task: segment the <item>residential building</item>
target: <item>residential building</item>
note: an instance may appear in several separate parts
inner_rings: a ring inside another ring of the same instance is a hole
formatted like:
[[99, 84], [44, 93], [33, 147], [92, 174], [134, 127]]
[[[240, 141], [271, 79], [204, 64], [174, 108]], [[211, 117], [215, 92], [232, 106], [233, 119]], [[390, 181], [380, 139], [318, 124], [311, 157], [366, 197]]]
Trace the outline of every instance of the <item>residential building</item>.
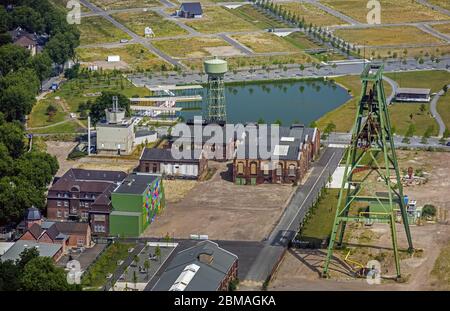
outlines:
[[230, 282], [237, 278], [238, 264], [238, 257], [234, 254], [220, 247], [217, 243], [207, 240], [198, 243], [197, 245], [179, 252], [171, 261], [155, 285], [152, 290], [157, 291], [228, 291]]
[[[276, 131], [267, 126], [267, 132], [262, 132], [259, 125], [253, 125], [256, 137], [252, 137], [247, 130], [236, 143], [237, 147], [233, 164], [233, 181], [237, 184], [285, 183], [296, 183], [302, 180], [315, 157], [319, 154], [320, 148], [320, 134], [317, 128], [306, 128], [302, 125], [293, 125], [289, 127], [281, 127]], [[270, 151], [267, 157], [262, 157], [259, 149], [262, 145], [267, 147], [263, 149]], [[250, 129], [249, 124], [246, 129]], [[274, 141], [276, 144], [272, 145]]]
[[111, 201], [113, 208], [109, 218], [109, 231], [111, 236], [130, 237], [139, 237], [142, 233], [155, 218], [160, 211], [165, 207], [165, 200], [163, 182], [160, 174], [133, 173], [127, 176], [120, 186], [111, 193]]
[[31, 55], [32, 56], [36, 55], [38, 51], [38, 39], [36, 35], [28, 32], [20, 27], [18, 27], [12, 31], [9, 32], [12, 38], [14, 44], [22, 47], [29, 50]]
[[34, 248], [38, 250], [40, 256], [52, 258], [55, 263], [60, 259], [63, 254], [63, 245], [55, 243], [46, 243], [24, 240], [19, 240], [14, 243], [0, 258], [2, 262], [9, 260], [15, 261], [20, 259], [20, 255], [24, 250]]
[[177, 12], [178, 17], [189, 18], [201, 18], [203, 13], [202, 7], [200, 3], [198, 2], [185, 2], [181, 4], [180, 8]]
[[48, 192], [47, 201], [47, 218], [51, 220], [60, 221], [78, 221], [90, 223], [93, 236], [107, 236], [109, 225], [109, 214], [112, 207], [110, 199], [110, 195], [117, 186], [124, 180], [127, 175], [125, 172], [117, 171], [70, 169], [61, 177], [55, 180]]
[[192, 179], [199, 179], [207, 170], [208, 161], [205, 157], [203, 152], [199, 151], [198, 157], [195, 156], [195, 152], [190, 152], [188, 157], [179, 159], [175, 158], [170, 149], [144, 148], [140, 158], [140, 163], [138, 168], [139, 172], [163, 174], [170, 177]]

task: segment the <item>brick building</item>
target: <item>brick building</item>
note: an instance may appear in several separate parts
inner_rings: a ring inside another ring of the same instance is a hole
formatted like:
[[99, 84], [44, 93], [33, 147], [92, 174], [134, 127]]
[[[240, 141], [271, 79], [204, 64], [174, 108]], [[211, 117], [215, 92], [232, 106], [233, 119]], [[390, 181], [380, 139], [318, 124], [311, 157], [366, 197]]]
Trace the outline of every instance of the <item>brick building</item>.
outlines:
[[109, 214], [111, 210], [111, 203], [110, 196], [112, 191], [124, 180], [127, 175], [125, 172], [117, 171], [86, 170], [80, 169], [70, 169], [61, 177], [55, 180], [48, 193], [47, 200], [47, 218], [51, 220], [85, 222], [91, 224], [92, 234], [96, 236], [107, 236], [109, 225]]
[[[320, 148], [320, 134], [317, 128], [306, 128], [302, 125], [294, 125], [287, 127], [279, 127], [279, 132], [272, 131], [269, 126], [266, 132], [261, 133], [259, 125], [253, 125], [256, 132], [256, 137], [252, 137], [247, 131], [243, 136], [236, 141], [237, 148], [233, 163], [233, 181], [238, 184], [284, 183], [291, 183], [300, 182], [303, 178], [315, 157], [319, 154]], [[258, 147], [264, 139], [267, 144], [266, 150], [271, 150], [269, 159], [265, 157], [261, 157]], [[277, 142], [273, 147], [272, 140]]]

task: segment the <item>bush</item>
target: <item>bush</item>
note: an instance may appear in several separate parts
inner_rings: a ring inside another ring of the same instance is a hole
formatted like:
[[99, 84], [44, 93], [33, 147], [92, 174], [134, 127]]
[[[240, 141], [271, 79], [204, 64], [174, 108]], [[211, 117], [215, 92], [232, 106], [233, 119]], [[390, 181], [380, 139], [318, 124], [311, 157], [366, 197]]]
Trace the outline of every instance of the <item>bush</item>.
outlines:
[[435, 206], [430, 204], [425, 204], [422, 210], [422, 216], [425, 217], [429, 216], [434, 217], [436, 214], [436, 208]]

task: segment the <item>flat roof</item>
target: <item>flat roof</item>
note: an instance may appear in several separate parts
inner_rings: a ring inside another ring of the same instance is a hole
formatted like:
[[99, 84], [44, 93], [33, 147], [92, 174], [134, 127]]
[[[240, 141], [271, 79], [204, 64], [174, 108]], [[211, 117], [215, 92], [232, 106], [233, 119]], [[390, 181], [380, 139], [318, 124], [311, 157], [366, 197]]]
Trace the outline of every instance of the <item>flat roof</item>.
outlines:
[[201, 89], [204, 88], [200, 85], [183, 85], [179, 86], [175, 85], [153, 85], [147, 86], [145, 87], [151, 91], [155, 91], [174, 90], [186, 90], [197, 89]]
[[398, 88], [396, 94], [418, 94], [427, 95], [431, 93], [431, 89], [423, 88]]
[[132, 194], [143, 194], [147, 187], [151, 184], [157, 179], [161, 177], [161, 175], [157, 174], [132, 173], [126, 177], [119, 187], [113, 193]]
[[0, 257], [1, 261], [13, 260], [19, 259], [20, 255], [25, 249], [29, 249], [35, 247], [38, 249], [40, 257], [49, 257], [51, 258], [55, 256], [62, 247], [62, 244], [42, 243], [26, 240], [19, 240], [14, 243], [5, 253], [5, 254]]

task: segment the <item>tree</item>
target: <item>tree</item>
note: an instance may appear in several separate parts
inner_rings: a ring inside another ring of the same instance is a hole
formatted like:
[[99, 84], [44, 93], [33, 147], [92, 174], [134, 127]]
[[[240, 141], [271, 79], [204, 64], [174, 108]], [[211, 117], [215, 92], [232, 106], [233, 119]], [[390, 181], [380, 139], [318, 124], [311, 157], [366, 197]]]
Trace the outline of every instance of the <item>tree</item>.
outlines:
[[328, 134], [334, 131], [335, 131], [336, 127], [336, 126], [333, 122], [329, 122], [326, 126], [324, 132], [326, 134]]
[[448, 89], [448, 85], [447, 84], [443, 86], [443, 89], [444, 93], [447, 93]]
[[265, 120], [263, 118], [259, 118], [257, 122], [259, 124], [265, 124]]
[[446, 138], [450, 137], [450, 130], [447, 128], [446, 128], [443, 134], [443, 137]]
[[30, 57], [30, 51], [19, 46], [12, 44], [7, 44], [0, 47], [0, 76], [4, 76], [12, 71], [16, 71], [20, 68], [24, 67], [28, 64]]
[[156, 245], [155, 250], [155, 257], [156, 255], [159, 259], [160, 261], [161, 259], [161, 250], [159, 245], [160, 244]]
[[61, 268], [55, 266], [51, 258], [47, 257], [38, 257], [32, 259], [26, 264], [20, 277], [21, 289], [25, 291], [63, 291], [80, 289], [80, 285], [68, 285], [65, 271]]
[[36, 32], [38, 33], [42, 33], [44, 29], [44, 21], [40, 14], [30, 7], [26, 6], [20, 6], [15, 8], [12, 12], [12, 23], [13, 27], [20, 27], [25, 29], [32, 33]]
[[49, 117], [49, 120], [53, 118], [53, 117], [57, 112], [57, 107], [52, 104], [50, 104], [47, 106], [46, 113]]
[[309, 125], [310, 128], [316, 128], [317, 126], [317, 125], [316, 121], [312, 121]]
[[405, 137], [412, 137], [414, 135], [416, 128], [415, 130], [415, 125], [411, 123], [409, 126], [405, 135]]
[[282, 121], [279, 119], [277, 119], [274, 124], [277, 124], [278, 126], [282, 126]]
[[426, 111], [426, 107], [424, 103], [420, 104], [420, 105], [419, 109], [421, 113], [424, 113]]
[[31, 62], [31, 64], [40, 82], [40, 89], [42, 89], [42, 85], [43, 81], [50, 77], [52, 69], [52, 62], [50, 57], [47, 52], [43, 52], [38, 54], [34, 56]]
[[151, 265], [149, 260], [147, 258], [144, 262], [144, 267], [146, 271], [147, 279], [149, 278], [149, 273], [150, 265]]
[[137, 287], [137, 284], [138, 280], [137, 275], [135, 270], [134, 269], [132, 279], [134, 284], [134, 288], [136, 291]]
[[102, 92], [102, 95], [98, 97], [92, 106], [90, 114], [94, 124], [101, 120], [105, 118], [105, 109], [112, 107], [112, 100], [113, 96], [118, 96], [118, 103], [119, 107], [124, 108], [127, 116], [131, 115], [130, 114], [130, 103], [127, 97], [120, 93], [107, 91], [108, 92]]
[[137, 255], [135, 255], [133, 259], [134, 264], [137, 266], [140, 260], [139, 256]]

